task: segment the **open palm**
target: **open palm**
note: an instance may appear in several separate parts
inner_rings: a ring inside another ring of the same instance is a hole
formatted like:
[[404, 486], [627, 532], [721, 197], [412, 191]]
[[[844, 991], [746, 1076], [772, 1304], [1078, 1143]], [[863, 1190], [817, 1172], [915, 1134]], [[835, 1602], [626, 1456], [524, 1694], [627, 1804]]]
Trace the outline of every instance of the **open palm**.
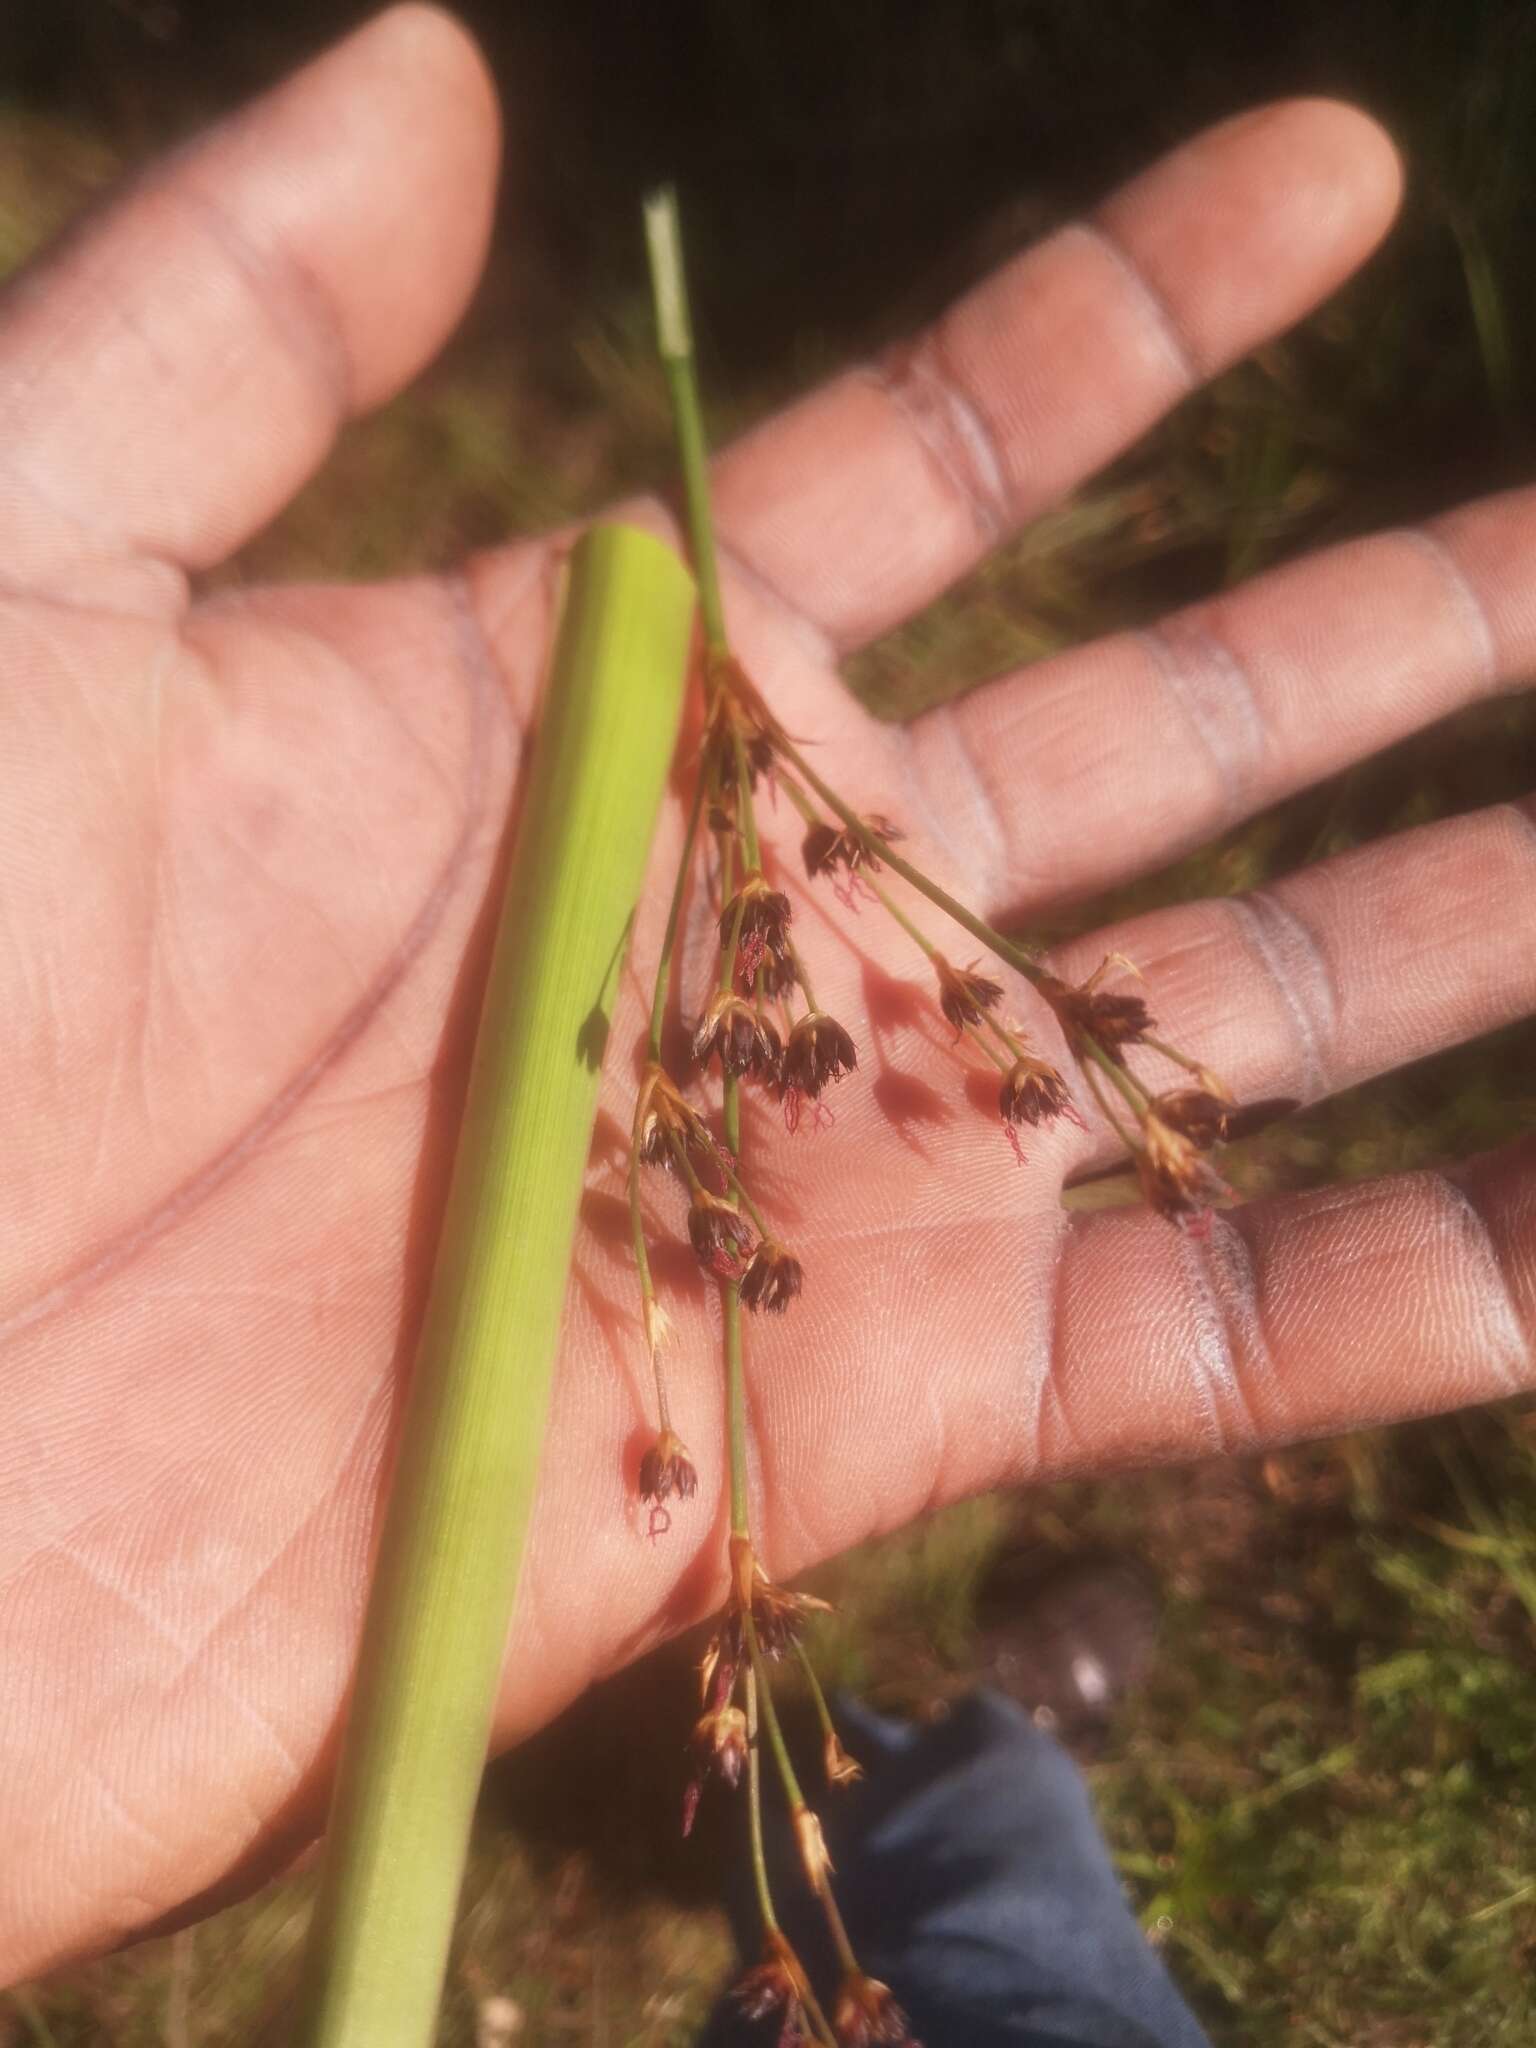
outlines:
[[[272, 515], [322, 457], [338, 422], [396, 389], [438, 345], [475, 280], [492, 205], [496, 115], [478, 58], [443, 16], [401, 8], [143, 182], [12, 287], [0, 313], [1, 1014], [5, 1020], [0, 1326], [0, 1975], [15, 1978], [262, 1875], [313, 1833], [356, 1633], [381, 1472], [432, 1241], [487, 899], [547, 645], [552, 547], [523, 542], [440, 581], [190, 595], [187, 583]], [[1217, 368], [1302, 312], [1362, 258], [1391, 216], [1398, 167], [1379, 131], [1343, 107], [1299, 103], [1228, 122], [994, 277], [899, 358], [850, 373], [731, 450], [717, 471], [733, 630], [759, 687], [855, 802], [899, 819], [934, 871], [999, 919], [1137, 872], [1529, 667], [1536, 652], [1536, 496], [1518, 495], [1318, 557], [1165, 623], [1046, 663], [897, 732], [870, 723], [837, 682], [837, 657], [913, 611]], [[751, 1335], [756, 1508], [767, 1563], [783, 1574], [949, 1497], [1031, 1474], [1244, 1444], [1469, 1400], [1529, 1384], [1536, 1299], [1536, 1156], [1527, 1145], [1468, 1167], [1226, 1213], [1202, 1244], [1139, 1212], [1064, 1221], [1062, 1176], [1113, 1155], [1101, 1131], [1036, 1133], [1021, 1172], [910, 991], [916, 963], [884, 921], [802, 891], [799, 928], [823, 1004], [853, 1027], [862, 1059], [828, 1130], [790, 1137], [764, 1112], [747, 1123], [754, 1185], [808, 1270], [797, 1310]], [[1244, 1095], [1313, 1098], [1525, 1012], [1536, 991], [1536, 830], [1509, 808], [1428, 828], [1302, 873], [1252, 897], [1160, 912], [1085, 942], [1066, 972], [1121, 949], [1141, 963], [1165, 1034], [1202, 1052]], [[591, 1677], [718, 1600], [720, 1435], [715, 1305], [686, 1257], [662, 1261], [677, 1416], [704, 1483], [656, 1542], [632, 1494], [647, 1391], [618, 1209], [641, 995], [631, 975], [617, 1016], [537, 1519], [499, 1723], [504, 1739], [537, 1725]], [[651, 961], [681, 819], [669, 809], [634, 956]]]

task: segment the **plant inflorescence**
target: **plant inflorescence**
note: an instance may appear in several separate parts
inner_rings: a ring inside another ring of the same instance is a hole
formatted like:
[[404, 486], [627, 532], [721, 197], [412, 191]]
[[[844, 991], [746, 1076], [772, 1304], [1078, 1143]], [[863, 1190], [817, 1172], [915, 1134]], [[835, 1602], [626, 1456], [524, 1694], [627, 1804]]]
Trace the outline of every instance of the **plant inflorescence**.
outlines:
[[[784, 1314], [808, 1287], [801, 1261], [760, 1208], [742, 1152], [741, 1091], [750, 1088], [777, 1105], [789, 1131], [830, 1117], [829, 1096], [859, 1065], [856, 1032], [821, 1007], [795, 933], [793, 907], [759, 835], [759, 798], [768, 789], [798, 817], [804, 875], [849, 906], [876, 904], [906, 933], [932, 978], [932, 1000], [960, 1048], [995, 1074], [999, 1128], [1022, 1160], [1022, 1132], [1063, 1118], [1082, 1123], [1066, 1073], [1009, 1010], [1006, 974], [1021, 976], [1043, 1002], [1088, 1093], [1133, 1160], [1148, 1203], [1189, 1232], [1208, 1230], [1211, 1201], [1227, 1192], [1211, 1160], [1234, 1109], [1225, 1086], [1196, 1060], [1159, 1037], [1144, 996], [1110, 984], [1132, 964], [1113, 955], [1081, 984], [1060, 979], [1028, 943], [999, 932], [905, 857], [900, 829], [886, 817], [856, 810], [813, 767], [732, 653], [720, 598], [675, 203], [666, 192], [647, 202], [647, 222], [661, 354], [672, 393], [700, 601], [702, 729], [684, 838], [656, 974], [647, 1052], [634, 1110], [627, 1179], [634, 1260], [658, 1406], [658, 1433], [641, 1462], [639, 1484], [658, 1531], [699, 1486], [695, 1464], [671, 1425], [661, 1352], [668, 1327], [654, 1288], [642, 1188], [648, 1170], [676, 1181], [692, 1250], [721, 1293], [730, 1495], [729, 1594], [701, 1667], [701, 1712], [691, 1737], [685, 1833], [708, 1780], [745, 1789], [764, 1952], [735, 1988], [743, 2013], [776, 2024], [780, 2046], [916, 2048], [891, 1991], [860, 1969], [837, 1906], [820, 1820], [804, 1793], [774, 1701], [773, 1665], [792, 1656], [805, 1674], [824, 1734], [822, 1773], [830, 1790], [856, 1780], [860, 1767], [841, 1744], [801, 1636], [821, 1602], [773, 1583], [754, 1550], [747, 1486], [743, 1314]], [[763, 1749], [787, 1804], [803, 1879], [823, 1909], [842, 1975], [828, 2010], [778, 1922], [763, 1845]], [[684, 906], [695, 885], [708, 890], [719, 942], [716, 969], [692, 1026], [687, 1072], [670, 1071], [662, 1050]], [[894, 893], [899, 881], [924, 898], [998, 963], [955, 963]], [[1183, 1085], [1155, 1091], [1131, 1063], [1144, 1048], [1183, 1071]], [[718, 1080], [718, 1113], [705, 1104], [711, 1075]]]

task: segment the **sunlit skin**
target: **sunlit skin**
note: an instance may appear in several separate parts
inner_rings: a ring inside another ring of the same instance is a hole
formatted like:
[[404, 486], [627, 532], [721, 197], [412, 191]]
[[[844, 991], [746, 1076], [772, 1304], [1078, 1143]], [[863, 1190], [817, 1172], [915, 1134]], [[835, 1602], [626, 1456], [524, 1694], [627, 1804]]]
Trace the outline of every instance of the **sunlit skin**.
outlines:
[[[322, 460], [339, 424], [400, 388], [436, 351], [476, 283], [499, 159], [497, 112], [480, 59], [444, 16], [397, 10], [139, 184], [11, 286], [0, 306], [0, 1132], [0, 1977], [18, 1978], [259, 1881], [314, 1834], [352, 1653], [387, 1447], [430, 1252], [476, 985], [477, 947], [546, 648], [557, 541], [518, 541], [438, 581], [197, 594], [197, 578], [272, 516]], [[898, 730], [871, 723], [838, 681], [838, 658], [909, 614], [1144, 430], [1194, 384], [1301, 316], [1366, 256], [1391, 222], [1401, 175], [1388, 140], [1358, 112], [1307, 102], [1251, 113], [1203, 136], [989, 280], [898, 359], [846, 374], [724, 454], [717, 493], [734, 646], [788, 729], [813, 741], [849, 800], [901, 825], [916, 861], [999, 922], [1151, 868], [1275, 799], [1536, 667], [1536, 493], [1517, 493], [1287, 567], [1140, 635], [1095, 642]], [[1225, 1212], [1203, 1243], [1140, 1210], [1064, 1219], [1062, 1179], [1115, 1156], [1101, 1120], [1025, 1131], [1021, 1169], [996, 1117], [996, 1071], [975, 1100], [912, 944], [870, 904], [854, 920], [798, 871], [799, 819], [764, 805], [819, 1000], [859, 1044], [828, 1129], [749, 1107], [745, 1140], [756, 1198], [806, 1268], [793, 1310], [749, 1329], [754, 1510], [764, 1564], [778, 1577], [953, 1497], [1007, 1481], [1282, 1440], [1528, 1387], [1536, 1303], [1536, 1148], [1529, 1141], [1466, 1167]], [[1052, 964], [1076, 980], [1113, 952], [1137, 961], [1163, 1036], [1207, 1059], [1241, 1097], [1312, 1099], [1526, 1013], [1536, 995], [1536, 827], [1509, 806], [1405, 833], [1231, 901], [1169, 908], [1092, 936]], [[498, 1717], [503, 1744], [543, 1722], [588, 1681], [719, 1602], [725, 1558], [717, 1302], [684, 1243], [680, 1191], [647, 1179], [668, 1348], [673, 1422], [700, 1474], [655, 1540], [635, 1480], [655, 1420], [628, 1252], [622, 1157], [681, 811], [670, 798], [615, 1024], [529, 1566]], [[716, 939], [704, 911], [684, 951], [689, 1027], [709, 992]], [[1049, 1023], [1015, 984], [1007, 1008], [1059, 1058]], [[969, 944], [903, 897], [958, 964]]]

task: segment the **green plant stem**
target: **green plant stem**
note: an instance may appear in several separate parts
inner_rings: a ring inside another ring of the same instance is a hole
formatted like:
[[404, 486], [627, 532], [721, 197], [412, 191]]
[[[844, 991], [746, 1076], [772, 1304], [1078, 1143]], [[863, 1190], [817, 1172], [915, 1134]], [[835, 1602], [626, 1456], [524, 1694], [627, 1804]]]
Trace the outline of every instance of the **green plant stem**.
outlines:
[[762, 867], [752, 792], [750, 768], [743, 738], [739, 730], [733, 730], [732, 737], [737, 786], [739, 816], [745, 862], [748, 870], [755, 872]]
[[797, 1639], [794, 1646], [797, 1659], [807, 1684], [824, 1738], [829, 1742], [838, 1742], [837, 1732], [833, 1723], [828, 1703], [811, 1659], [802, 1642]]
[[697, 579], [700, 613], [707, 646], [714, 654], [728, 652], [708, 485], [708, 452], [693, 351], [692, 331], [675, 190], [668, 186], [649, 195], [644, 202], [644, 218], [656, 316], [658, 347], [669, 389], [682, 471], [691, 550]]
[[758, 1696], [756, 1674], [749, 1664], [745, 1678], [745, 1692], [748, 1753], [748, 1796], [750, 1851], [758, 1908], [766, 1930], [775, 1934], [781, 1933], [773, 1902], [766, 1861], [762, 1821]]
[[889, 892], [876, 882], [867, 869], [861, 869], [860, 878], [903, 931], [911, 938], [931, 962], [938, 957], [939, 950], [901, 909]]
[[[813, 986], [804, 965], [803, 958], [791, 941], [787, 948], [788, 958], [793, 968], [796, 982], [805, 1000], [808, 1012], [816, 1012], [818, 1006]], [[788, 1005], [784, 1004], [785, 1014], [789, 1015]]]
[[656, 1387], [659, 1428], [664, 1431], [670, 1427], [669, 1409], [658, 1348], [652, 1340], [652, 1319], [654, 1311], [654, 1285], [648, 1257], [640, 1192], [640, 1163], [638, 1153], [631, 1147], [628, 1174], [628, 1195], [632, 1244], [642, 1302], [642, 1319]]
[[545, 1416], [598, 1084], [585, 1025], [637, 896], [676, 731], [693, 616], [693, 587], [678, 560], [654, 537], [613, 526], [594, 528], [577, 544], [482, 1009], [463, 1123], [371, 1591], [306, 1955], [295, 2040], [303, 2048], [424, 2048], [434, 2038], [438, 2000], [538, 1471]]
[[[762, 1721], [792, 1815], [810, 1811], [798, 1779], [772, 1696], [771, 1687], [755, 1624], [750, 1614], [744, 1617], [744, 1628], [752, 1669], [759, 1682]], [[812, 1886], [825, 1911], [839, 1958], [845, 1970], [856, 1971], [859, 1967], [830, 1887], [823, 1878]]]
[[773, 1234], [769, 1229], [761, 1212], [737, 1173], [733, 1169], [722, 1166], [722, 1171], [731, 1190], [746, 1211], [762, 1237], [770, 1238]]
[[1134, 1155], [1136, 1149], [1135, 1142], [1122, 1123], [1119, 1115], [1105, 1092], [1098, 1074], [1092, 1066], [1086, 1065], [1081, 1069], [1097, 1104], [1124, 1146], [1127, 1152]]
[[730, 1499], [730, 1525], [732, 1534], [746, 1538], [750, 1535], [742, 1319], [738, 1282], [725, 1282], [720, 1285], [723, 1313]]
[[1125, 1100], [1139, 1121], [1151, 1100], [1149, 1095], [1119, 1061], [1113, 1059], [1091, 1040], [1085, 1040], [1078, 1060], [1086, 1074], [1087, 1068], [1083, 1062], [1083, 1055], [1108, 1078]]
[[899, 875], [1001, 959], [1033, 982], [1046, 979], [1023, 942], [1010, 940], [987, 923], [904, 858], [815, 772], [793, 741], [776, 728], [773, 739], [776, 750], [793, 763], [798, 772], [822, 800], [891, 871]]
[[704, 777], [701, 771], [696, 779], [659, 959], [653, 996], [647, 1055], [652, 1063], [660, 1065], [666, 1003], [680, 919], [704, 799]]
[[747, 899], [738, 890], [729, 935], [721, 949], [720, 990], [723, 995], [734, 987], [736, 964]]

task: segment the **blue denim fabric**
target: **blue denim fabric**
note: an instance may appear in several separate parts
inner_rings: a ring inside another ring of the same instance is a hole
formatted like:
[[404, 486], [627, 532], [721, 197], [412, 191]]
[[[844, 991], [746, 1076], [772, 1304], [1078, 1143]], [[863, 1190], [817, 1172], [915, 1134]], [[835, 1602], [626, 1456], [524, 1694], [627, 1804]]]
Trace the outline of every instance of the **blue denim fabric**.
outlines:
[[[1083, 1779], [1064, 1751], [1009, 1699], [984, 1690], [961, 1701], [946, 1719], [924, 1729], [892, 1721], [849, 1702], [838, 1707], [850, 1747], [866, 1767], [866, 1781], [829, 1804], [828, 1834], [845, 1920], [865, 1968], [893, 1987], [925, 2048], [1208, 2048], [1207, 2040], [1134, 1921], [1096, 1824]], [[800, 1907], [786, 1830], [770, 1842], [782, 1917], [821, 1992], [836, 1982], [823, 1928]], [[772, 2025], [746, 2022], [722, 2005], [703, 2035], [699, 2048], [756, 2048], [775, 2039]], [[745, 1953], [755, 1959], [757, 1934], [748, 1898], [734, 1911]]]

